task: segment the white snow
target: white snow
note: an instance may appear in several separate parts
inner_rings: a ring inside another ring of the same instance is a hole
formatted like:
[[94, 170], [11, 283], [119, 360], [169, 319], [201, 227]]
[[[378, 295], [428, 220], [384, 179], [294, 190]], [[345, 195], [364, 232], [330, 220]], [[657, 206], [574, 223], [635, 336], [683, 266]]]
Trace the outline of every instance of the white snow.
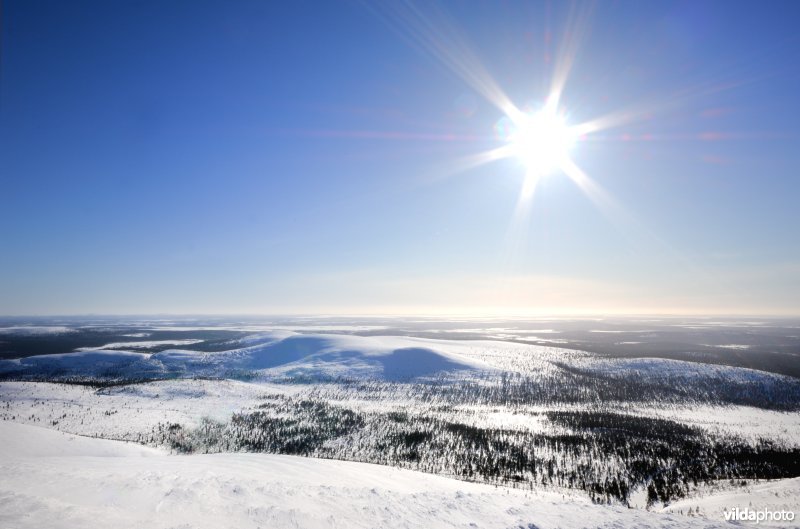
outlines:
[[[300, 334], [287, 331], [276, 331], [250, 336], [239, 341], [243, 347], [221, 352], [201, 352], [189, 350], [167, 350], [152, 354], [104, 348], [61, 354], [55, 354], [0, 361], [0, 372], [22, 372], [30, 374], [46, 374], [125, 377], [132, 378], [162, 376], [175, 373], [184, 376], [228, 376], [233, 373], [258, 372], [265, 376], [326, 376], [369, 377], [396, 380], [435, 375], [444, 372], [492, 369], [460, 342], [427, 340], [403, 337], [364, 337], [348, 335]], [[129, 348], [131, 344], [109, 344]], [[154, 342], [139, 342], [151, 346]]]
[[144, 457], [164, 455], [165, 451], [132, 443], [120, 442], [110, 442], [104, 439], [97, 439], [68, 434], [42, 427], [3, 421], [0, 425], [0, 439], [2, 439], [2, 453], [7, 456], [22, 457], [76, 457], [80, 456], [89, 457]]
[[756, 526], [783, 527], [800, 527], [800, 478], [788, 479], [750, 483], [746, 488], [726, 486], [725, 482], [709, 487], [705, 487], [690, 497], [673, 503], [662, 510], [664, 512], [679, 513], [699, 509], [700, 515], [712, 519], [724, 518], [724, 512], [732, 510], [736, 508], [760, 511], [765, 509], [769, 511], [793, 511], [795, 518], [795, 522], [779, 521], [763, 521], [759, 523], [742, 521], [741, 523]]
[[116, 342], [107, 344], [97, 347], [84, 347], [76, 349], [76, 351], [111, 350], [142, 349], [149, 349], [165, 345], [171, 345], [182, 346], [191, 345], [204, 342], [204, 339], [184, 339], [180, 340], [166, 340], [144, 341]]
[[651, 417], [676, 421], [685, 424], [700, 427], [711, 433], [736, 436], [753, 444], [757, 443], [759, 439], [769, 439], [787, 446], [800, 447], [800, 413], [775, 411], [743, 406], [698, 405], [688, 406], [633, 405], [624, 412], [637, 416]]
[[586, 367], [599, 372], [650, 376], [654, 375], [693, 378], [713, 377], [731, 381], [743, 382], [752, 381], [780, 383], [784, 381], [791, 381], [793, 377], [747, 368], [660, 358], [614, 358], [610, 359], [596, 357], [586, 360]]
[[731, 526], [721, 521], [595, 505], [579, 498], [544, 492], [535, 493], [464, 482], [416, 472], [368, 464], [261, 454], [231, 454], [172, 456], [115, 441], [86, 439], [8, 422], [0, 422], [0, 437], [4, 448], [0, 454], [0, 524], [18, 529], [105, 527], [126, 528], [283, 528], [393, 528], [514, 527], [547, 529], [600, 527], [611, 528], [719, 528]]
[[150, 354], [122, 351], [91, 350], [67, 353], [44, 355], [0, 361], [0, 373], [19, 371], [30, 372], [47, 375], [53, 373], [79, 375], [99, 375], [111, 369], [118, 370], [124, 368], [129, 371], [133, 371], [133, 365], [140, 369], [143, 363], [149, 359]]
[[220, 421], [228, 420], [233, 413], [252, 408], [263, 402], [263, 396], [271, 394], [291, 394], [299, 390], [298, 386], [263, 384], [252, 384], [228, 380], [197, 380], [185, 379], [113, 387], [96, 390], [85, 386], [32, 382], [0, 382], [0, 419], [46, 426], [76, 434], [109, 438], [135, 440], [151, 431], [160, 422], [197, 426], [204, 417]]
[[0, 327], [0, 334], [32, 335], [61, 334], [74, 332], [73, 328], [65, 326], [47, 326], [25, 325], [20, 326], [16, 326]]

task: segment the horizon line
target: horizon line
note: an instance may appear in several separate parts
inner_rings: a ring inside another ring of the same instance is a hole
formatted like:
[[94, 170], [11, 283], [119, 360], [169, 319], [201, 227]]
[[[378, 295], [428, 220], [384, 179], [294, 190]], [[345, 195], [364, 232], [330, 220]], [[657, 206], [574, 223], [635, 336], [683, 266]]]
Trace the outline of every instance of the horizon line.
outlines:
[[271, 317], [294, 318], [405, 318], [409, 317], [434, 319], [441, 318], [470, 318], [479, 319], [483, 318], [534, 319], [575, 319], [605, 317], [632, 318], [652, 317], [673, 318], [689, 317], [694, 318], [746, 318], [769, 319], [789, 319], [800, 318], [800, 313], [690, 312], [585, 312], [566, 313], [555, 311], [551, 313], [543, 312], [522, 313], [518, 312], [508, 313], [489, 312], [483, 313], [467, 312], [388, 312], [384, 313], [340, 312], [318, 311], [320, 312], [250, 312], [232, 313], [196, 312], [129, 312], [108, 312], [21, 314], [0, 314], [0, 319], [27, 318], [88, 318], [92, 317], [143, 318], [161, 317], [182, 318], [256, 318]]

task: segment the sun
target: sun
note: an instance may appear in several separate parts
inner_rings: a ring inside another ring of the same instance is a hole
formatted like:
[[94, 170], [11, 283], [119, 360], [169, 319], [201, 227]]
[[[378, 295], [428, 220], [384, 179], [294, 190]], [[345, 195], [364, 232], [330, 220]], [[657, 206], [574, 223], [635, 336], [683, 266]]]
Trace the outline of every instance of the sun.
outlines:
[[534, 113], [524, 113], [515, 120], [514, 130], [507, 139], [511, 147], [513, 154], [525, 167], [531, 176], [542, 177], [553, 173], [564, 167], [570, 160], [570, 154], [576, 139], [576, 135], [573, 129], [567, 125], [565, 118], [554, 110], [547, 108]]

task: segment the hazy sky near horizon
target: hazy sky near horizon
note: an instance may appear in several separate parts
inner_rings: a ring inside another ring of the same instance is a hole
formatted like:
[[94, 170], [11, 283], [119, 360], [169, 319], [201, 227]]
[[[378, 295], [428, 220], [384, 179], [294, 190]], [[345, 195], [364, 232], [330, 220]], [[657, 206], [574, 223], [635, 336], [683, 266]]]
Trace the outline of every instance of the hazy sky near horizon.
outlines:
[[[3, 4], [0, 69], [0, 314], [153, 313], [546, 313], [707, 313], [800, 314], [800, 38], [796, 28], [800, 7], [797, 2], [474, 2], [418, 3], [191, 1], [8, 1]], [[485, 95], [502, 91], [517, 107], [541, 107], [572, 49], [575, 53], [560, 102], [568, 122], [574, 125], [609, 116], [626, 119], [576, 140], [570, 156], [594, 184], [585, 188], [558, 171], [542, 179], [529, 203], [521, 198], [527, 170], [513, 157], [470, 167], [469, 159], [505, 143], [495, 132], [504, 112]]]

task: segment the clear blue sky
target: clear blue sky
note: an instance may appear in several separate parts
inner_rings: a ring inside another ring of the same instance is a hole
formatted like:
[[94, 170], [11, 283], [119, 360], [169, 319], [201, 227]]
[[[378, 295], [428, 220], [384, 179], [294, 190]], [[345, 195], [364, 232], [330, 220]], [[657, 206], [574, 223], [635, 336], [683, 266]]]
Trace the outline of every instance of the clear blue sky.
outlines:
[[[398, 3], [191, 1], [7, 1], [3, 3], [0, 100], [0, 314], [165, 313], [568, 313], [572, 312], [800, 314], [800, 47], [798, 2], [604, 2], [571, 6], [564, 2], [456, 2], [407, 8]], [[494, 128], [504, 113], [483, 96], [470, 73], [483, 72], [518, 106], [542, 103], [567, 42], [578, 49], [560, 103], [571, 125], [622, 111], [633, 119], [584, 137], [572, 149], [572, 159], [610, 199], [597, 201], [562, 173], [541, 180], [526, 215], [515, 214], [526, 172], [514, 157], [459, 171], [464, 158], [503, 145]]]

